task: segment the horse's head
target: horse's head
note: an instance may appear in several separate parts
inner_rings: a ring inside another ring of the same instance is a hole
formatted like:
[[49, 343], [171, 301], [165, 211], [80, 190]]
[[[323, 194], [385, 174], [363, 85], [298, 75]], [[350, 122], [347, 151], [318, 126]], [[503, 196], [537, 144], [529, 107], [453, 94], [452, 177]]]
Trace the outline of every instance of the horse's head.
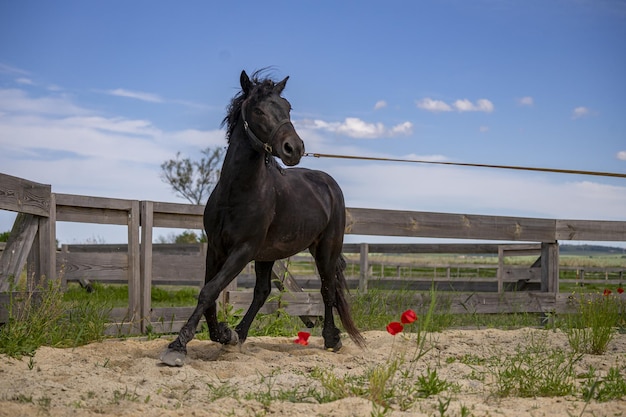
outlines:
[[291, 104], [281, 96], [289, 76], [277, 84], [270, 80], [258, 81], [251, 81], [246, 72], [242, 71], [240, 79], [244, 100], [241, 105], [241, 114], [247, 136], [259, 151], [268, 153], [280, 158], [286, 166], [292, 166], [297, 165], [304, 153], [304, 143], [297, 133], [290, 119]]

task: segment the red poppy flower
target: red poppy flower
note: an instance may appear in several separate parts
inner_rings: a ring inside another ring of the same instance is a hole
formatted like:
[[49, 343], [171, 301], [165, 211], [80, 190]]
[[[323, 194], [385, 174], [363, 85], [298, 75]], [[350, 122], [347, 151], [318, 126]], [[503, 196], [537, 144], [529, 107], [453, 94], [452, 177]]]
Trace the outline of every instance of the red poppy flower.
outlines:
[[624, 289], [621, 287], [620, 286], [617, 290], [618, 293], [620, 294], [624, 293]]
[[310, 333], [306, 332], [298, 332], [298, 338], [294, 340], [294, 343], [299, 344], [304, 346], [308, 345], [308, 340], [310, 336]]
[[611, 294], [612, 292], [611, 290], [607, 289], [605, 289], [603, 293], [604, 296], [607, 296]]
[[394, 336], [399, 333], [403, 331], [403, 326], [401, 323], [397, 322], [390, 322], [387, 326], [386, 328], [388, 332], [389, 333]]
[[409, 309], [402, 313], [401, 318], [401, 323], [405, 324], [409, 324], [412, 323], [417, 320], [417, 316], [415, 312], [413, 310]]

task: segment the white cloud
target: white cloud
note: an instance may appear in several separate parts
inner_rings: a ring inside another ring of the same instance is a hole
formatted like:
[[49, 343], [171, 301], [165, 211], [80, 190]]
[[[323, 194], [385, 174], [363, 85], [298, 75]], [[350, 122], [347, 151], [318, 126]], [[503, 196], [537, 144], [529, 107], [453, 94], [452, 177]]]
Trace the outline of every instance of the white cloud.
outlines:
[[158, 95], [152, 93], [140, 92], [132, 91], [124, 89], [117, 89], [113, 90], [109, 90], [105, 93], [115, 96], [130, 98], [148, 102], [157, 103], [161, 103], [165, 101]]
[[29, 75], [30, 75], [29, 72], [0, 62], [0, 73], [10, 74]]
[[455, 110], [459, 112], [484, 112], [489, 113], [494, 111], [494, 105], [489, 99], [479, 99], [474, 103], [467, 99], [458, 99], [451, 105], [440, 100], [436, 100], [429, 98], [425, 98], [416, 102], [416, 106], [421, 109], [432, 112], [447, 112]]
[[40, 114], [55, 115], [59, 116], [64, 115], [74, 115], [89, 114], [88, 110], [78, 107], [65, 97], [61, 96], [30, 97], [23, 90], [15, 89], [4, 89], [0, 91], [0, 111], [5, 111], [8, 113], [17, 113]]
[[476, 103], [472, 103], [469, 99], [464, 99], [462, 100], [457, 100], [453, 103], [453, 107], [457, 109], [457, 111], [462, 112], [473, 112], [477, 111], [491, 113], [494, 109], [492, 102], [486, 99], [479, 99]]
[[626, 151], [619, 151], [616, 156], [620, 160], [626, 161]]
[[385, 126], [381, 123], [368, 123], [358, 118], [354, 118], [350, 117], [345, 119], [345, 121], [337, 127], [336, 132], [352, 137], [359, 138], [374, 138], [382, 136], [385, 132]]
[[589, 115], [590, 113], [590, 109], [586, 107], [582, 106], [575, 108], [572, 113], [572, 119], [578, 119]]
[[522, 106], [528, 106], [530, 107], [534, 105], [534, 101], [533, 97], [527, 96], [518, 99], [518, 104]]
[[394, 126], [390, 130], [393, 136], [400, 135], [408, 135], [412, 133], [413, 124], [412, 123], [407, 121], [398, 125]]
[[434, 100], [430, 98], [425, 98], [420, 100], [416, 103], [417, 107], [421, 109], [433, 112], [445, 112], [452, 111], [452, 107], [442, 101], [438, 100]]
[[26, 85], [34, 85], [34, 83], [31, 79], [24, 77], [20, 77], [20, 78], [15, 79], [16, 83]]
[[359, 139], [371, 139], [402, 135], [408, 135], [412, 133], [412, 123], [407, 121], [391, 127], [391, 128], [386, 127], [383, 123], [368, 123], [358, 118], [350, 117], [341, 122], [327, 122], [319, 119], [311, 120], [308, 119], [296, 121], [294, 123], [297, 129], [323, 130], [328, 132], [340, 134]]
[[167, 191], [159, 180], [160, 163], [174, 156], [178, 150], [190, 156], [208, 146], [226, 146], [223, 130], [202, 131], [198, 130], [167, 131], [157, 127], [149, 120], [107, 117], [77, 106], [65, 97], [32, 97], [20, 90], [0, 90], [0, 165], [2, 172], [52, 185], [57, 192], [77, 193], [127, 198], [134, 192], [137, 198], [172, 200], [171, 193], [145, 195], [147, 189], [157, 192]]
[[401, 159], [404, 159], [414, 161], [418, 161], [441, 162], [446, 161], [449, 159], [443, 155], [435, 154], [437, 155], [418, 155], [414, 153], [410, 153], [402, 156]]
[[481, 126], [480, 125], [479, 130], [481, 133], [485, 133], [485, 132], [489, 131], [489, 127], [487, 126]]
[[384, 100], [381, 100], [377, 101], [374, 107], [375, 110], [378, 110], [387, 107], [387, 102]]

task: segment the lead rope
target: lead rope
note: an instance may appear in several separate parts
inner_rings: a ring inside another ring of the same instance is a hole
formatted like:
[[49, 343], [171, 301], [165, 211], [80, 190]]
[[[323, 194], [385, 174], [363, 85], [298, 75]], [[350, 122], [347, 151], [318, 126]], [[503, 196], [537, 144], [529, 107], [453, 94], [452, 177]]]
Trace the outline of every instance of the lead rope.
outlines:
[[305, 153], [303, 156], [319, 158], [333, 158], [357, 160], [392, 162], [419, 163], [422, 164], [443, 165], [456, 166], [477, 167], [502, 169], [547, 172], [567, 174], [573, 174], [609, 177], [626, 178], [626, 174], [622, 173], [601, 172], [591, 171], [565, 169], [547, 168], [500, 165], [483, 164], [450, 162], [432, 161], [416, 160], [392, 158], [373, 157], [331, 154], [317, 153]]

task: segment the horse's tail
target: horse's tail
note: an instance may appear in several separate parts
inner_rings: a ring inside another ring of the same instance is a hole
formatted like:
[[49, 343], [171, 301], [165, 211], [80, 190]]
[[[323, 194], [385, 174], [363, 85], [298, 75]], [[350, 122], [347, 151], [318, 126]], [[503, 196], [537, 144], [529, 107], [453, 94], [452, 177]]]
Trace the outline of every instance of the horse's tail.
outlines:
[[344, 270], [346, 267], [346, 262], [344, 257], [341, 254], [337, 261], [336, 270], [337, 283], [336, 288], [336, 308], [342, 324], [350, 337], [359, 347], [365, 347], [365, 340], [357, 328], [353, 320], [350, 311], [350, 307], [346, 295], [348, 291], [347, 283], [344, 274]]

